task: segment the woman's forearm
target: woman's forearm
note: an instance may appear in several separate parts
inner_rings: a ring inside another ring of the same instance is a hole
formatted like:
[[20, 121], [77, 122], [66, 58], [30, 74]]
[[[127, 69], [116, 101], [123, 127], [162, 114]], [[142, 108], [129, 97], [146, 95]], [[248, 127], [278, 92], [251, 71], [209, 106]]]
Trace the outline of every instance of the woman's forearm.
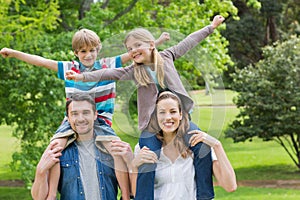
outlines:
[[236, 176], [233, 168], [220, 142], [217, 142], [214, 146], [213, 148], [215, 152], [217, 159], [216, 161], [213, 161], [213, 171], [214, 175], [217, 180], [218, 184], [222, 187], [228, 192], [232, 192], [236, 190], [237, 186], [236, 180]]

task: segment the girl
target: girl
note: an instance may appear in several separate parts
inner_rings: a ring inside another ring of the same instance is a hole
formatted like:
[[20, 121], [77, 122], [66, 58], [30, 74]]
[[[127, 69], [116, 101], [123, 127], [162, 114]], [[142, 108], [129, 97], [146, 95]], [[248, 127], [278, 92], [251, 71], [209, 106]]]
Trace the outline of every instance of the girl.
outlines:
[[[154, 110], [158, 93], [167, 89], [179, 96], [183, 104], [183, 110], [189, 114], [193, 106], [193, 101], [189, 96], [182, 83], [174, 65], [174, 61], [182, 56], [213, 32], [213, 30], [221, 24], [224, 20], [223, 16], [216, 15], [211, 24], [191, 34], [175, 46], [169, 48], [159, 53], [154, 45], [154, 38], [150, 32], [145, 29], [139, 28], [132, 31], [127, 35], [124, 42], [128, 52], [134, 63], [130, 66], [123, 68], [99, 70], [96, 72], [87, 72], [79, 74], [73, 71], [68, 71], [65, 78], [77, 81], [85, 81], [120, 80], [134, 80], [138, 88], [138, 113], [139, 127], [142, 131], [139, 142], [141, 148], [146, 146], [153, 151], [159, 156], [162, 143], [156, 138], [155, 134], [148, 131], [148, 125], [152, 114]], [[210, 199], [214, 197], [212, 179], [212, 162], [210, 152], [210, 148], [206, 145], [201, 145], [204, 143], [200, 143], [190, 148], [194, 154], [194, 163], [197, 180], [196, 184], [197, 188], [197, 198]], [[154, 180], [156, 164], [144, 164], [139, 167], [139, 172], [137, 182], [137, 190], [135, 199], [145, 199], [145, 196], [152, 200], [154, 197]], [[200, 129], [190, 121], [189, 126], [189, 130], [195, 130]], [[188, 141], [189, 137], [186, 135], [184, 140]]]

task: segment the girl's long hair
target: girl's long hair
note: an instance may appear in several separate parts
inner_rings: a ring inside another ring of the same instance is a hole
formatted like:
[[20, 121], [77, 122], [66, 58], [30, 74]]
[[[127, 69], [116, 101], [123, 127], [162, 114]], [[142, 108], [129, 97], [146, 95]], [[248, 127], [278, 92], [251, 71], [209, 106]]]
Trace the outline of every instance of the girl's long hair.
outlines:
[[179, 110], [182, 114], [182, 118], [177, 129], [175, 138], [174, 139], [174, 144], [175, 146], [179, 151], [182, 157], [185, 158], [193, 153], [191, 151], [188, 147], [188, 143], [187, 145], [184, 140], [184, 135], [188, 133], [187, 132], [189, 128], [189, 122], [188, 113], [185, 112], [182, 108], [182, 104], [180, 98], [175, 94], [169, 91], [165, 92], [163, 92], [158, 96], [156, 104], [155, 110], [153, 113], [148, 126], [148, 131], [155, 133], [156, 133], [156, 136], [160, 141], [164, 142], [163, 132], [159, 126], [157, 116], [157, 104], [162, 100], [167, 99], [171, 99], [175, 100], [178, 104]]
[[[154, 71], [156, 72], [157, 76], [158, 84], [159, 84], [161, 88], [165, 88], [164, 79], [164, 62], [161, 56], [156, 48], [154, 48], [152, 52], [152, 56], [151, 60], [153, 60]], [[148, 43], [153, 42], [155, 42], [155, 39], [151, 33], [147, 30], [143, 28], [136, 28], [128, 33], [124, 41], [125, 47], [127, 41], [130, 37], [135, 39], [136, 40]], [[134, 76], [136, 80], [140, 86], [146, 86], [150, 83], [152, 82], [144, 65], [143, 64], [139, 64], [134, 62]]]

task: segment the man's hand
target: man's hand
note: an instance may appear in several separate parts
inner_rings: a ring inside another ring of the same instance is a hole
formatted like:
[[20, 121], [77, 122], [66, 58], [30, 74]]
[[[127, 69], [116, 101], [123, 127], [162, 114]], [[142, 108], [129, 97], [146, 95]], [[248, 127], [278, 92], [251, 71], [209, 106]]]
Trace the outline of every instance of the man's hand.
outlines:
[[57, 141], [52, 141], [48, 146], [44, 152], [37, 166], [37, 171], [39, 171], [39, 173], [45, 173], [50, 169], [58, 162], [59, 162], [59, 158], [62, 154], [61, 155], [61, 150], [64, 148], [57, 146], [58, 147], [54, 147], [59, 144], [58, 143]]

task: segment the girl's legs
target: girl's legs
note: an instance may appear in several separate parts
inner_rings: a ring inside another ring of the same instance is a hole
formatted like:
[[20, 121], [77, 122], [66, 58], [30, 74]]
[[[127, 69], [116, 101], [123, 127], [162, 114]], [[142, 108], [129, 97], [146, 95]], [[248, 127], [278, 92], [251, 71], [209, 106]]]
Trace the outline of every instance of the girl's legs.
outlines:
[[[196, 180], [197, 194], [197, 199], [202, 199], [206, 200], [214, 198], [214, 194], [212, 176], [212, 165], [211, 150], [209, 146], [203, 143], [199, 143], [193, 147], [190, 147], [194, 154], [194, 163]], [[154, 183], [156, 164], [145, 164], [139, 167], [139, 172], [137, 180], [137, 187], [136, 191], [135, 200], [154, 200]], [[157, 154], [158, 158], [159, 158], [162, 145], [161, 141], [156, 138], [155, 134], [145, 131], [143, 131], [139, 140], [140, 149], [141, 147], [146, 146]], [[194, 130], [200, 130], [193, 122], [190, 122], [190, 127], [189, 131]], [[192, 135], [186, 133], [185, 138], [186, 143], [189, 147], [189, 139]]]
[[56, 200], [56, 199], [58, 184], [60, 176], [60, 164], [58, 163], [56, 163], [51, 169], [49, 172], [49, 181], [48, 179], [49, 188], [48, 188], [49, 190], [47, 198], [47, 200]]
[[[203, 143], [199, 143], [193, 147], [190, 147], [188, 143], [190, 138], [193, 134], [186, 134], [185, 137], [185, 141], [186, 143], [193, 152], [194, 154], [194, 162], [193, 162], [195, 169], [195, 176], [197, 192], [197, 199], [200, 199], [209, 200], [214, 198], [214, 194], [212, 174], [213, 171], [212, 166], [211, 148], [207, 145]], [[194, 130], [201, 130], [194, 123], [190, 121], [190, 126], [189, 131]]]
[[[157, 164], [144, 164], [139, 167], [139, 171], [137, 179], [136, 188], [135, 200], [150, 200], [154, 199], [154, 185], [155, 171]], [[155, 134], [145, 131], [144, 130], [141, 134], [139, 141], [140, 148], [147, 146], [148, 148], [156, 153], [158, 158], [160, 157], [160, 152], [162, 145], [162, 141], [158, 140]]]

